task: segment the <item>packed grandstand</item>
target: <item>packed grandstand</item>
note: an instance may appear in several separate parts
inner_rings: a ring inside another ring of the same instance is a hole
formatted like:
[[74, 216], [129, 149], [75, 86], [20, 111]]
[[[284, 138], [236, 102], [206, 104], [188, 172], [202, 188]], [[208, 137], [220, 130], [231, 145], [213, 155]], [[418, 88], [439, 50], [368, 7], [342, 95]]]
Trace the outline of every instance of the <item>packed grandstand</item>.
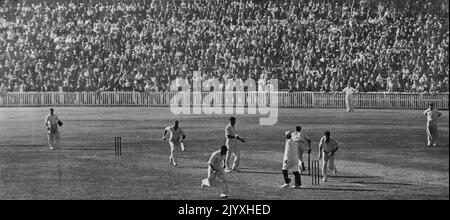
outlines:
[[448, 92], [449, 54], [449, 0], [378, 0], [270, 0], [266, 1], [238, 0], [103, 0], [96, 1], [78, 0], [1, 0], [0, 15], [0, 79], [2, 86], [11, 92], [46, 91], [135, 91], [139, 92], [168, 91], [171, 83], [176, 83], [178, 78], [192, 81], [194, 71], [200, 71], [204, 80], [217, 79], [223, 85], [226, 79], [253, 79], [260, 84], [271, 79], [278, 79], [280, 90], [333, 92], [342, 90], [347, 84], [351, 84], [360, 92]]

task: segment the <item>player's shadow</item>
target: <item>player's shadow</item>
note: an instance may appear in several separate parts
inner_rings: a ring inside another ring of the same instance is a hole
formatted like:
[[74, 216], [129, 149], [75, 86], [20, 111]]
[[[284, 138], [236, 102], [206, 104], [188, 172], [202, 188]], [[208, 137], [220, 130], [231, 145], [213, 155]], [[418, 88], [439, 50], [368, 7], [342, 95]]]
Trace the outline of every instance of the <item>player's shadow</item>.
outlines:
[[[330, 178], [343, 179], [358, 179], [363, 178], [361, 179], [374, 178], [378, 178], [375, 176], [351, 176], [339, 175], [337, 176], [330, 176]], [[323, 176], [321, 175], [320, 175], [321, 177]]]
[[281, 171], [277, 172], [273, 171], [260, 171], [248, 170], [244, 170], [240, 169], [242, 170], [238, 173], [242, 173], [257, 174], [269, 174], [278, 175], [282, 175], [282, 172]]
[[449, 148], [449, 144], [438, 144], [438, 146], [434, 148]]
[[230, 198], [232, 199], [224, 199], [222, 200], [231, 201], [244, 201], [247, 199], [234, 198]]
[[44, 145], [0, 145], [0, 148], [48, 148], [48, 146]]
[[303, 187], [298, 189], [299, 190], [313, 190], [330, 191], [341, 191], [358, 192], [381, 192], [385, 190], [371, 189], [364, 189], [346, 188], [333, 188], [309, 187]]
[[187, 166], [180, 165], [180, 167], [184, 168], [197, 169], [206, 169], [209, 167], [207, 165], [203, 166], [191, 166], [187, 165]]
[[111, 151], [111, 152], [115, 150], [113, 149], [97, 148], [66, 148], [62, 149], [57, 149], [60, 151]]
[[408, 186], [415, 186], [414, 184], [404, 183], [385, 182], [366, 182], [359, 181], [355, 182], [349, 182], [351, 183], [358, 184], [375, 185], [391, 185]]

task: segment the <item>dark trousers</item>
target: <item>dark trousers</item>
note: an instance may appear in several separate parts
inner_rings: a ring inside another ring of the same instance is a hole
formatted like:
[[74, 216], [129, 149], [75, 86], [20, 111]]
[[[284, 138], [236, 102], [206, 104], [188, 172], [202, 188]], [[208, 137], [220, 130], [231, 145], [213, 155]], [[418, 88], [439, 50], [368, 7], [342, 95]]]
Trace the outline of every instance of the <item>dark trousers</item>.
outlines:
[[[295, 185], [297, 186], [301, 186], [301, 177], [299, 172], [297, 171], [295, 171], [293, 172], [295, 180]], [[288, 170], [282, 170], [282, 171], [284, 178], [286, 184], [288, 184], [292, 181], [291, 180], [288, 176]]]

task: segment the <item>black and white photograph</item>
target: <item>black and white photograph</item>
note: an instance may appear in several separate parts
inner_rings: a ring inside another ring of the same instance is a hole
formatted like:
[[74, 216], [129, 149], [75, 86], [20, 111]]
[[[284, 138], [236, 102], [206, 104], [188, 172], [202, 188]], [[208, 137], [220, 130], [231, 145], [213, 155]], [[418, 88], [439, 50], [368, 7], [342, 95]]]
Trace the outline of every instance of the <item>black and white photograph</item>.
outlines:
[[[0, 0], [0, 200], [169, 200], [183, 205], [172, 208], [175, 215], [197, 215], [201, 216], [249, 214], [266, 215], [281, 211], [263, 201], [296, 200], [449, 200], [449, 0]], [[252, 205], [235, 207], [231, 205], [220, 208], [194, 207], [182, 202], [193, 200], [232, 203], [250, 201]]]

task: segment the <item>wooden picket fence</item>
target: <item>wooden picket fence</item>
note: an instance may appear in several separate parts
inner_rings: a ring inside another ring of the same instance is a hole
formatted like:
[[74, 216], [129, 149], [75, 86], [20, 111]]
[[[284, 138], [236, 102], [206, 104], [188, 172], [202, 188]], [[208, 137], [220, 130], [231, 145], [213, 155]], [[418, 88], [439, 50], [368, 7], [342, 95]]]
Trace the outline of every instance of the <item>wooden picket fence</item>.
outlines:
[[[58, 107], [166, 107], [173, 105], [197, 106], [206, 105], [224, 106], [233, 107], [240, 106], [245, 107], [268, 106], [283, 108], [345, 108], [345, 99], [344, 94], [340, 93], [302, 92], [274, 92], [270, 93], [250, 92], [237, 92], [231, 93], [215, 92], [153, 92], [149, 93], [129, 92], [68, 92], [10, 92], [0, 97], [0, 107], [47, 107], [51, 106]], [[430, 102], [434, 103], [438, 109], [445, 110], [449, 109], [449, 93], [437, 94], [397, 93], [359, 93], [354, 96], [355, 108], [368, 109], [425, 109]], [[177, 95], [182, 98], [174, 99]]]

